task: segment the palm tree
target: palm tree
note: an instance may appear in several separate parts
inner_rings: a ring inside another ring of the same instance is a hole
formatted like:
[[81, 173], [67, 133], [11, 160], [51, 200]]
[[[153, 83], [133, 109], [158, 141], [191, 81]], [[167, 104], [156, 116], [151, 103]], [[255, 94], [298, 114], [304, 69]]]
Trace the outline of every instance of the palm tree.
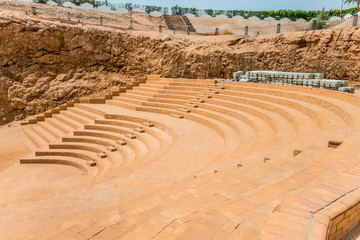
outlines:
[[346, 0], [343, 2], [348, 4], [357, 3], [357, 7], [359, 8], [360, 4], [360, 0]]

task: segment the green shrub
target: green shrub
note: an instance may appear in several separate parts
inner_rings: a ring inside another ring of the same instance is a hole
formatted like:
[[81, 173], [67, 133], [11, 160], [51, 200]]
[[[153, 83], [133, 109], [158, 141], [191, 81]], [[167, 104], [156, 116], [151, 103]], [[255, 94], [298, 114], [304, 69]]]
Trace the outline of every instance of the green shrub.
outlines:
[[329, 14], [327, 11], [326, 13], [323, 7], [323, 10], [320, 12], [318, 14], [316, 18], [316, 29], [322, 29], [326, 28], [326, 24], [325, 20], [328, 19], [329, 19]]
[[47, 1], [48, 0], [34, 0], [34, 2], [39, 3], [45, 4]]
[[[215, 13], [218, 14], [223, 14], [228, 15], [229, 13], [233, 16], [237, 15], [244, 16], [247, 14], [248, 17], [255, 16], [262, 18], [262, 16], [265, 18], [270, 16], [277, 19], [288, 18], [293, 21], [297, 19], [302, 18], [306, 20], [310, 20], [318, 17], [321, 12], [324, 16], [324, 20], [328, 20], [332, 16], [340, 15], [335, 10], [323, 11], [325, 10], [319, 11], [313, 11], [293, 10], [289, 10], [267, 11], [256, 11], [234, 10], [221, 10], [205, 9], [204, 12], [211, 16]], [[180, 15], [188, 13], [192, 13], [194, 14], [199, 11], [199, 9], [193, 8], [183, 8], [177, 5], [172, 8], [172, 15]], [[356, 8], [349, 8], [351, 9], [346, 9], [341, 12], [345, 15], [349, 13], [353, 15], [357, 12]]]

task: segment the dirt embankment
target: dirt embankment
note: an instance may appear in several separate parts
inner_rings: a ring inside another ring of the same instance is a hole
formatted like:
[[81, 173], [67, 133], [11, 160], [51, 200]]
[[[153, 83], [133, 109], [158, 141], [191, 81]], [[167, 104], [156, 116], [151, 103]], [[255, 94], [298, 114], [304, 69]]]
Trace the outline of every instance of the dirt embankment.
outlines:
[[86, 26], [80, 26], [35, 20], [3, 17], [0, 21], [0, 124], [45, 111], [75, 97], [87, 96], [93, 94], [101, 94], [122, 83], [147, 74], [160, 74], [167, 77], [208, 78], [231, 78], [233, 71], [253, 69], [310, 72], [324, 72], [327, 78], [345, 79], [357, 81], [360, 71], [360, 30], [355, 29], [322, 31], [262, 36], [246, 39], [235, 36], [203, 37], [197, 36], [167, 36], [149, 32], [134, 32]]

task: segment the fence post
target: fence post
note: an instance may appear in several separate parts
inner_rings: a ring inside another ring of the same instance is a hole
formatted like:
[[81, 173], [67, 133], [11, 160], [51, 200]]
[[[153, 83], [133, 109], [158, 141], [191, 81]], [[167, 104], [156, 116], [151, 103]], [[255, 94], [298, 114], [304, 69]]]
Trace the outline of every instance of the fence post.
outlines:
[[162, 33], [162, 25], [160, 23], [159, 28], [159, 33]]
[[215, 35], [218, 35], [218, 28], [216, 28], [215, 31]]
[[312, 30], [316, 30], [316, 20], [313, 20], [312, 23]]
[[32, 14], [35, 15], [36, 15], [36, 7], [33, 6], [32, 9]]
[[103, 18], [104, 17], [100, 16], [100, 25], [103, 25]]
[[245, 36], [249, 35], [248, 34], [248, 28], [249, 30], [248, 26], [245, 26]]
[[353, 18], [353, 25], [354, 27], [357, 26], [358, 22], [358, 15], [356, 14]]
[[187, 35], [190, 35], [190, 26], [187, 26]]
[[130, 24], [129, 29], [133, 29], [133, 20], [130, 20]]
[[68, 21], [72, 20], [71, 19], [70, 12], [67, 12]]
[[281, 24], [279, 22], [277, 25], [277, 33], [278, 35], [281, 31]]

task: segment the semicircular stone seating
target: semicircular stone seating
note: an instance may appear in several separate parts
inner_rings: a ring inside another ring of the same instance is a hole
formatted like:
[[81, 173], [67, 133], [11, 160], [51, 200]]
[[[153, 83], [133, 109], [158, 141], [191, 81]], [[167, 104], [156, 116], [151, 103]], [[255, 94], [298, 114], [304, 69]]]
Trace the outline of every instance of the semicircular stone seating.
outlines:
[[[112, 192], [110, 187], [99, 188], [100, 194], [116, 196], [97, 203], [102, 206], [94, 210], [85, 206], [74, 214], [54, 220], [46, 226], [45, 238], [56, 239], [66, 233], [68, 238], [83, 239], [259, 239], [338, 239], [344, 235], [360, 221], [359, 191], [360, 183], [360, 157], [358, 146], [360, 139], [360, 99], [350, 94], [325, 90], [287, 86], [232, 82], [204, 79], [170, 79], [152, 75], [143, 83], [107, 100], [102, 104], [77, 103], [42, 122], [24, 127], [25, 142], [36, 154], [23, 159], [21, 163], [36, 164], [61, 164], [76, 168], [88, 175], [94, 185], [107, 186], [115, 177], [117, 192]], [[28, 232], [27, 238], [35, 240], [45, 223], [39, 220], [37, 229]], [[25, 236], [20, 233], [11, 239], [21, 239]]]
[[163, 152], [163, 149], [171, 145], [172, 139], [172, 132], [165, 126], [142, 118], [116, 114], [107, 114], [100, 110], [93, 109], [85, 104], [75, 104], [74, 107], [68, 108], [58, 114], [46, 119], [36, 125], [25, 128], [24, 132], [27, 137], [28, 143], [35, 151], [35, 156], [19, 160], [23, 164], [62, 164], [78, 168], [90, 176], [107, 176], [126, 166], [131, 162], [138, 162], [139, 158], [148, 157]]

